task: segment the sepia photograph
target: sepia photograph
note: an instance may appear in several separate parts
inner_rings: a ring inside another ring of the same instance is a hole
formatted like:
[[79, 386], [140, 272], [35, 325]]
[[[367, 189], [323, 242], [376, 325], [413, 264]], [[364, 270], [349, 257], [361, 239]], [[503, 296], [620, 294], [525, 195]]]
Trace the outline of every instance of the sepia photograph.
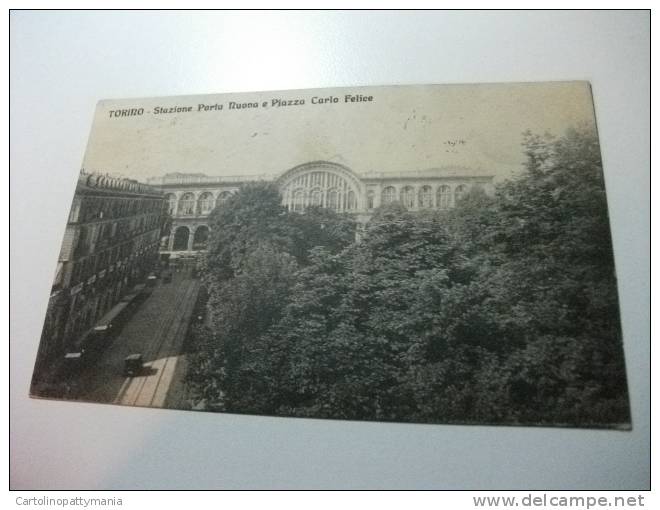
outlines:
[[632, 429], [617, 288], [603, 169], [591, 88], [588, 82], [520, 83], [359, 87], [107, 100], [98, 103], [67, 218], [29, 393], [36, 398], [185, 410], [291, 417], [441, 424], [502, 425]]

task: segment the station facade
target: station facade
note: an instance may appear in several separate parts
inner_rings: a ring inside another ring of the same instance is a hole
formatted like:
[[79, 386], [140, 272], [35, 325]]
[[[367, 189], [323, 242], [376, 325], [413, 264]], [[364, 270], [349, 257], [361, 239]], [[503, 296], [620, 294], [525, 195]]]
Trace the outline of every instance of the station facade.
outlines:
[[289, 210], [303, 213], [308, 206], [319, 206], [328, 208], [340, 213], [353, 214], [361, 223], [366, 223], [376, 208], [383, 204], [399, 202], [409, 210], [436, 209], [451, 209], [471, 188], [478, 187], [491, 194], [493, 190], [493, 176], [487, 172], [463, 167], [447, 167], [416, 171], [393, 173], [378, 172], [358, 173], [344, 165], [326, 161], [313, 161], [287, 170], [275, 177], [262, 175], [242, 176], [209, 176], [202, 174], [175, 173], [148, 180], [148, 184], [162, 191], [168, 204], [168, 211], [173, 219], [169, 239], [160, 247], [163, 252], [193, 252], [205, 249], [209, 234], [208, 217], [212, 210], [239, 190], [243, 183], [258, 181], [275, 181], [281, 191], [283, 203]]

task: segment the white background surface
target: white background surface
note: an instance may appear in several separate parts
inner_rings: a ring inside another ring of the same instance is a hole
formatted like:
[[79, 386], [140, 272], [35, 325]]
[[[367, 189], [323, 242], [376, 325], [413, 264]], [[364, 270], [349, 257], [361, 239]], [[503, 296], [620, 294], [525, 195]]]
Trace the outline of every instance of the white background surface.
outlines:
[[[153, 13], [14, 13], [11, 17], [11, 138], [10, 409], [11, 487], [16, 488], [415, 488], [644, 489], [650, 484], [649, 199], [649, 14], [642, 12], [466, 13], [462, 12], [404, 13], [207, 14]], [[97, 99], [335, 86], [589, 79], [592, 83], [603, 156], [614, 241], [634, 427], [632, 432], [539, 428], [386, 424], [224, 415], [31, 400], [27, 395], [55, 263]]]

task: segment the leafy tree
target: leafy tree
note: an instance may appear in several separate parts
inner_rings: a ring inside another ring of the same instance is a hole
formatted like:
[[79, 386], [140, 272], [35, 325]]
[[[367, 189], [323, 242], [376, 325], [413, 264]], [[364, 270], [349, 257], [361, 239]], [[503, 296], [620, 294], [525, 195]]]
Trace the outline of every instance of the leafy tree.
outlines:
[[272, 183], [257, 182], [246, 185], [212, 212], [210, 219], [211, 233], [209, 241], [207, 268], [210, 276], [228, 279], [240, 272], [244, 258], [260, 243], [269, 243], [276, 250], [288, 253], [295, 257], [300, 264], [306, 264], [309, 250], [316, 246], [324, 246], [335, 252], [352, 243], [355, 238], [355, 222], [345, 216], [323, 208], [311, 207], [303, 214], [291, 212], [281, 205], [282, 199], [277, 186]]
[[252, 409], [259, 409], [260, 402], [269, 395], [261, 369], [270, 362], [263, 357], [266, 340], [264, 334], [271, 326], [279, 321], [282, 310], [288, 301], [296, 272], [297, 264], [293, 257], [276, 249], [271, 245], [262, 242], [244, 258], [240, 274], [228, 280], [215, 280], [210, 286], [209, 299], [207, 304], [208, 324], [198, 335], [202, 342], [198, 347], [198, 354], [193, 364], [193, 379], [200, 396], [214, 402], [222, 401], [227, 410], [241, 411], [246, 401]]
[[226, 280], [233, 277], [240, 272], [248, 254], [260, 243], [267, 243], [280, 250], [292, 252], [292, 236], [291, 227], [287, 219], [287, 211], [282, 205], [278, 189], [274, 184], [257, 182], [244, 185], [239, 191], [213, 210], [209, 219], [211, 233], [209, 238], [207, 262], [207, 275], [211, 278]]
[[[615, 278], [601, 161], [596, 134], [586, 129], [569, 131], [559, 139], [526, 135], [524, 147], [528, 158], [523, 176], [500, 186], [492, 202], [481, 202], [475, 207], [467, 201], [453, 212], [456, 236], [468, 240], [467, 266], [472, 266], [472, 286], [480, 297], [472, 310], [480, 317], [490, 317], [489, 326], [503, 348], [499, 353], [500, 363], [485, 371], [480, 380], [500, 380], [500, 391], [478, 391], [478, 395], [490, 395], [492, 401], [511, 412], [502, 418], [513, 421], [583, 423], [625, 422], [629, 420]], [[488, 224], [480, 236], [475, 236], [470, 225], [483, 224], [485, 216]]]
[[331, 211], [314, 209], [303, 215], [287, 211], [281, 204], [281, 197], [276, 187], [268, 183], [254, 183], [241, 188], [239, 192], [214, 210], [211, 216], [211, 234], [208, 252], [200, 267], [209, 296], [207, 307], [210, 327], [204, 332], [192, 370], [199, 394], [212, 401], [222, 401], [226, 409], [238, 411], [256, 411], [268, 408], [272, 392], [267, 382], [275, 367], [274, 359], [265, 354], [269, 348], [266, 334], [271, 326], [278, 322], [281, 312], [288, 302], [299, 265], [308, 263], [310, 249], [319, 244], [334, 252], [353, 242], [355, 228], [353, 222]]

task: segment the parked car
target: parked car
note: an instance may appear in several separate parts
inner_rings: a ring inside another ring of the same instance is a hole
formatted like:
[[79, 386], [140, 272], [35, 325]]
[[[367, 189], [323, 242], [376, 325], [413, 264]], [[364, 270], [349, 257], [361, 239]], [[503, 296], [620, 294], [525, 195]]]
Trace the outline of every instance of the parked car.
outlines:
[[135, 353], [128, 356], [124, 359], [124, 375], [128, 377], [132, 377], [140, 374], [143, 366], [143, 358], [142, 354]]
[[158, 278], [158, 276], [155, 272], [151, 272], [148, 276], [146, 280], [146, 285], [150, 287], [152, 287], [156, 286]]

